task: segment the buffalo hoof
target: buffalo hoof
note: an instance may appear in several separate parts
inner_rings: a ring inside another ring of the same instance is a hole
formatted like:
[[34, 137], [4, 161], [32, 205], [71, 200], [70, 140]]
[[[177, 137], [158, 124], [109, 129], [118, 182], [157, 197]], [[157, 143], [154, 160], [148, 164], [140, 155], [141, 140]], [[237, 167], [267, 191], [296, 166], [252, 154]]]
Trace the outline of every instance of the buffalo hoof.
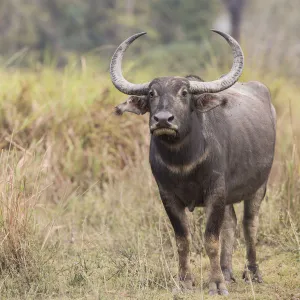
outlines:
[[243, 278], [246, 283], [249, 283], [250, 281], [260, 283], [264, 282], [263, 281], [262, 276], [259, 269], [258, 265], [250, 266], [251, 265], [247, 266], [246, 266], [244, 271], [243, 274]]
[[189, 279], [190, 280], [180, 280], [179, 282], [179, 286], [175, 288], [172, 290], [173, 294], [186, 293], [190, 293], [194, 291], [195, 291], [195, 286], [194, 281]]
[[235, 277], [233, 275], [232, 270], [231, 270], [227, 268], [222, 268], [222, 272], [226, 283], [227, 284], [235, 283], [236, 281]]
[[195, 285], [193, 280], [189, 279], [187, 280], [180, 280], [179, 284], [181, 289], [184, 291], [191, 291], [195, 289]]
[[229, 294], [229, 293], [226, 287], [225, 283], [219, 283], [211, 282], [209, 285], [209, 294], [210, 296], [219, 295], [228, 296]]

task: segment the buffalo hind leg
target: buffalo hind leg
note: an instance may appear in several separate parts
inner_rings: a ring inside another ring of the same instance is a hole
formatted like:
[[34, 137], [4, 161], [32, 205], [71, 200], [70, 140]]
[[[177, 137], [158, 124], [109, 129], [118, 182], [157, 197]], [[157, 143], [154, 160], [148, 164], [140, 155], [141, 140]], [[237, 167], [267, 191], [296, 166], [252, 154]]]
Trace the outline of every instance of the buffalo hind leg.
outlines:
[[188, 221], [184, 206], [181, 205], [175, 201], [168, 200], [165, 196], [161, 195], [162, 200], [166, 211], [174, 230], [178, 253], [179, 261], [179, 280], [180, 286], [182, 290], [189, 290], [193, 289], [194, 283], [194, 279], [191, 271], [190, 262], [190, 253], [191, 237], [188, 225]]
[[225, 213], [224, 220], [222, 225], [221, 234], [221, 267], [226, 283], [230, 283], [236, 281], [233, 275], [232, 266], [232, 257], [235, 240], [236, 234], [237, 219], [233, 205], [227, 205], [225, 209]]
[[246, 265], [245, 270], [243, 274], [243, 278], [246, 282], [250, 281], [250, 277], [254, 281], [261, 283], [262, 282], [262, 278], [256, 259], [256, 238], [259, 222], [259, 211], [261, 203], [265, 195], [266, 191], [266, 185], [263, 185], [253, 196], [249, 198], [244, 200], [244, 216], [243, 221], [244, 235], [246, 243], [247, 253], [247, 257], [248, 265]]
[[220, 234], [224, 216], [225, 212], [225, 205], [221, 199], [216, 199], [216, 201], [208, 201], [209, 204], [206, 209], [207, 221], [205, 233], [205, 249], [210, 261], [211, 274], [209, 284], [209, 295], [214, 295], [218, 294], [223, 295], [228, 295], [228, 291], [226, 286], [220, 263]]

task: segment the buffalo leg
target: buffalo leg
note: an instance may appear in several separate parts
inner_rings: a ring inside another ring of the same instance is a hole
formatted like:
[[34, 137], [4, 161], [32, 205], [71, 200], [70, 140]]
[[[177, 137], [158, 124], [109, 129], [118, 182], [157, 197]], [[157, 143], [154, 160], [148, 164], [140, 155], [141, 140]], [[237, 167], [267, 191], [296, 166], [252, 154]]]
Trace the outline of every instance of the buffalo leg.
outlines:
[[206, 211], [207, 217], [207, 221], [205, 233], [205, 248], [208, 256], [210, 260], [210, 264], [211, 272], [209, 286], [209, 294], [212, 295], [218, 294], [224, 295], [228, 295], [228, 291], [226, 286], [220, 263], [220, 245], [219, 241], [220, 237], [220, 233], [222, 225], [225, 212], [225, 204], [223, 204], [222, 200], [218, 199], [217, 203], [212, 203], [208, 206]]
[[232, 268], [232, 257], [235, 240], [236, 228], [237, 224], [237, 220], [235, 212], [233, 205], [227, 205], [225, 209], [225, 213], [224, 220], [222, 225], [221, 234], [221, 268], [226, 282], [231, 284], [231, 281], [235, 282], [235, 279], [233, 275]]
[[264, 184], [254, 195], [254, 196], [248, 199], [245, 199], [244, 204], [244, 212], [243, 225], [247, 251], [247, 259], [248, 263], [243, 274], [244, 281], [248, 281], [251, 279], [249, 278], [252, 274], [252, 280], [262, 283], [262, 279], [256, 259], [256, 238], [259, 222], [259, 211], [261, 203], [265, 195], [266, 190], [266, 186]]
[[185, 207], [173, 201], [171, 203], [164, 197], [162, 197], [163, 202], [167, 213], [174, 230], [175, 234], [176, 241], [179, 259], [179, 276], [180, 286], [184, 289], [192, 289], [194, 285], [194, 281], [191, 270], [190, 263], [190, 251], [191, 237], [188, 225], [188, 221], [187, 216], [185, 211]]

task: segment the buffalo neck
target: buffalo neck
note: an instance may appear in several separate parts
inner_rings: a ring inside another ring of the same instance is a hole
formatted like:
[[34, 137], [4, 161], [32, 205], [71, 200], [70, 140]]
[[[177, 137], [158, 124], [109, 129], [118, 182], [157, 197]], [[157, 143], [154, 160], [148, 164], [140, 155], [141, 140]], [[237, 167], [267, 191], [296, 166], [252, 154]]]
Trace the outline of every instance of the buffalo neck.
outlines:
[[163, 141], [156, 137], [152, 137], [151, 142], [151, 149], [155, 148], [155, 152], [163, 162], [169, 165], [182, 165], [191, 164], [199, 162], [206, 155], [208, 151], [206, 141], [203, 134], [202, 118], [196, 115], [196, 113], [192, 113], [191, 118], [191, 129], [189, 133], [181, 140], [180, 140], [175, 144], [169, 144]]

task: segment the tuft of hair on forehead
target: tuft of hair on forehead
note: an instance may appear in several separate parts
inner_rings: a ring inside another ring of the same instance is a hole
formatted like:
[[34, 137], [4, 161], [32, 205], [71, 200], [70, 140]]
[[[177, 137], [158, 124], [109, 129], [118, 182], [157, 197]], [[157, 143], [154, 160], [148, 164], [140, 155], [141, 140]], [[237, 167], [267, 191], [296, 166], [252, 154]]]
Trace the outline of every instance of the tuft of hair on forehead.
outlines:
[[205, 80], [204, 80], [200, 77], [196, 75], [188, 75], [184, 77], [189, 80], [196, 81], [205, 82]]
[[165, 87], [172, 86], [174, 87], [179, 86], [183, 84], [185, 84], [189, 85], [189, 81], [186, 77], [182, 77], [173, 76], [169, 77], [161, 77], [153, 79], [151, 83], [150, 82], [150, 87], [154, 86], [152, 85], [157, 85], [161, 87]]

